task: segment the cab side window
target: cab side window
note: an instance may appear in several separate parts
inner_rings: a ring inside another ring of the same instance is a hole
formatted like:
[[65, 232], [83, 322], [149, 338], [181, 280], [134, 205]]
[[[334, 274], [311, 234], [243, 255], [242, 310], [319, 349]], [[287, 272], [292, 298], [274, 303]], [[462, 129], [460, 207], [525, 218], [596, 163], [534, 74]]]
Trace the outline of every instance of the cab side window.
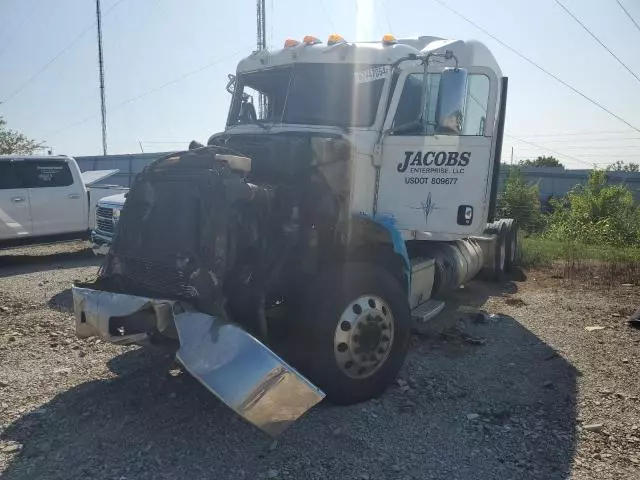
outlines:
[[73, 177], [70, 169], [67, 163], [63, 161], [46, 160], [36, 161], [21, 162], [20, 168], [25, 188], [36, 188], [59, 187], [69, 186], [73, 184]]
[[[400, 98], [392, 126], [395, 135], [422, 135], [447, 134], [448, 129], [436, 124], [436, 109], [438, 101], [440, 74], [428, 74], [427, 79], [427, 98], [426, 111], [423, 116], [423, 125], [416, 125], [420, 117], [423, 74], [412, 74], [407, 76]], [[466, 94], [460, 132], [464, 136], [484, 136], [490, 86], [489, 78], [485, 75], [473, 74], [468, 77]]]
[[488, 104], [489, 90], [489, 78], [484, 75], [471, 75], [468, 77], [467, 94], [464, 121], [462, 131], [462, 135], [481, 136], [484, 134]]
[[21, 180], [14, 166], [13, 162], [7, 161], [0, 161], [0, 190], [24, 188], [22, 184]]

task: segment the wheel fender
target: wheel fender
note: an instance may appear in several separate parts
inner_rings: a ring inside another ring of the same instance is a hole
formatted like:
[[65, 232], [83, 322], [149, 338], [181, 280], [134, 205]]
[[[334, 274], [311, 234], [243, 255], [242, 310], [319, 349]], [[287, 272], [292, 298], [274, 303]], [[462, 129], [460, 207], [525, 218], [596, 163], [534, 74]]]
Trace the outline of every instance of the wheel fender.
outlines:
[[374, 217], [364, 214], [360, 214], [357, 218], [373, 222], [385, 229], [388, 233], [392, 243], [393, 250], [401, 259], [403, 263], [403, 267], [407, 292], [411, 292], [411, 266], [406, 244], [398, 228], [396, 226], [394, 217], [388, 216], [378, 215]]

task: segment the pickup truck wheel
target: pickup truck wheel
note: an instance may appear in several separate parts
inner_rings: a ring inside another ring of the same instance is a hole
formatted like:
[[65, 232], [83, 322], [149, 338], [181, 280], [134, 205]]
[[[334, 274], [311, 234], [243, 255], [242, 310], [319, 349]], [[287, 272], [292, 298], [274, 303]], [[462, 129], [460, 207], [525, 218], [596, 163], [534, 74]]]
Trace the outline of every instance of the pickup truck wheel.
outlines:
[[304, 303], [305, 309], [298, 315], [298, 334], [305, 353], [300, 365], [303, 372], [326, 393], [329, 400], [337, 404], [351, 404], [363, 401], [378, 395], [392, 382], [403, 363], [407, 352], [411, 329], [411, 316], [406, 293], [398, 281], [382, 267], [366, 263], [354, 262], [321, 274], [310, 290]]

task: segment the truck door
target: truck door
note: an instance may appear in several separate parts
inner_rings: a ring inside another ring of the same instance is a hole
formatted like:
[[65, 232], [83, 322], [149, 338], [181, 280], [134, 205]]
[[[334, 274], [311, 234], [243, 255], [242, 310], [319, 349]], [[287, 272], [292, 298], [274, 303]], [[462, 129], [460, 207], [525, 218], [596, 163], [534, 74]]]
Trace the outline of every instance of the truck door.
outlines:
[[15, 166], [15, 162], [11, 160], [0, 160], [0, 240], [11, 240], [30, 236], [32, 233], [32, 225], [28, 193], [27, 189], [23, 187], [23, 183]]
[[28, 189], [31, 208], [34, 235], [38, 236], [80, 232], [88, 230], [87, 203], [85, 189], [76, 169], [71, 169], [67, 159], [43, 159], [41, 160], [30, 160], [22, 162], [26, 185]]
[[468, 69], [465, 86], [460, 88], [461, 110], [446, 124], [437, 124], [436, 118], [441, 73], [431, 73], [427, 75], [426, 110], [422, 116], [422, 122], [417, 123], [422, 110], [423, 70], [405, 72], [399, 76], [385, 125], [386, 134], [382, 142], [382, 161], [378, 195], [377, 212], [395, 217], [397, 228], [416, 232], [416, 238], [443, 240], [453, 239], [482, 232], [486, 223], [491, 187], [494, 121], [497, 99], [497, 81], [493, 72], [485, 68]]

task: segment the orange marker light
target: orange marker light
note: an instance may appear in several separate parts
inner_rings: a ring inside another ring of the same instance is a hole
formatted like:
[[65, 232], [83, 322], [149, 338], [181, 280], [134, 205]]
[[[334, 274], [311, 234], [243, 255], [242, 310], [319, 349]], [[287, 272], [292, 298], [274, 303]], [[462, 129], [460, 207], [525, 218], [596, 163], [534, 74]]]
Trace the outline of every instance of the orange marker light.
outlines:
[[333, 33], [335, 34], [333, 34], [329, 35], [327, 42], [328, 45], [335, 45], [341, 43], [345, 43], [344, 39], [341, 35]]
[[294, 39], [287, 39], [284, 43], [284, 48], [288, 48], [296, 46], [300, 44], [300, 42]]
[[304, 37], [303, 42], [306, 45], [313, 45], [323, 43], [318, 38], [313, 36], [308, 35]]
[[395, 37], [391, 34], [385, 34], [382, 39], [382, 43], [385, 45], [392, 45], [397, 43], [397, 41]]

